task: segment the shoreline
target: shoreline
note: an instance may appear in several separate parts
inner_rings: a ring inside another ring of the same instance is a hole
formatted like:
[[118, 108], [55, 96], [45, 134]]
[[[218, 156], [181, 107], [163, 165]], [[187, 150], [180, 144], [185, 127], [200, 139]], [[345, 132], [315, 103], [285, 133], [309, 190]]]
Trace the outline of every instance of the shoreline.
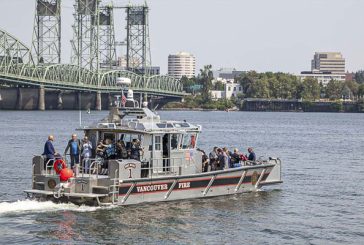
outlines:
[[165, 109], [159, 109], [156, 111], [174, 111], [178, 112], [180, 111], [184, 111], [189, 112], [187, 111], [200, 112], [276, 112], [295, 113], [338, 113], [359, 114], [364, 112], [343, 111], [313, 111], [293, 110], [246, 110], [229, 110], [229, 111], [213, 109], [191, 108], [167, 108]]

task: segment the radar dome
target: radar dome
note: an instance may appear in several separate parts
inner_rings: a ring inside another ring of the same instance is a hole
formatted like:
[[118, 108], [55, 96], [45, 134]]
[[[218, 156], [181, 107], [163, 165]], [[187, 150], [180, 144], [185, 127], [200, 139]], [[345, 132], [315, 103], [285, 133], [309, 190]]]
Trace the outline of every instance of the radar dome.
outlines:
[[119, 77], [117, 78], [116, 79], [116, 84], [119, 86], [124, 86], [124, 87], [126, 86], [130, 86], [131, 84], [131, 79], [127, 78]]

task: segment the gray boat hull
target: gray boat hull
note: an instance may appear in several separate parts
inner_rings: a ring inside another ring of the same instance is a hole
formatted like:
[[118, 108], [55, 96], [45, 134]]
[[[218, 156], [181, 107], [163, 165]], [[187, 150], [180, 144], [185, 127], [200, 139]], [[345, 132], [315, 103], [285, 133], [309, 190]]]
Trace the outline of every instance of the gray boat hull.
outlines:
[[[170, 176], [146, 178], [126, 179], [114, 181], [110, 178], [96, 179], [90, 181], [90, 177], [79, 177], [73, 178], [67, 183], [63, 184], [59, 184], [52, 190], [48, 190], [40, 188], [24, 191], [30, 196], [38, 199], [55, 201], [56, 202], [71, 202], [80, 205], [84, 204], [89, 205], [130, 205], [144, 203], [172, 201], [187, 199], [202, 198], [236, 194], [255, 191], [266, 185], [281, 184], [281, 164], [280, 160], [275, 159], [264, 164], [252, 166], [248, 166], [218, 171], [188, 175]], [[46, 183], [50, 179], [54, 179], [54, 176], [42, 176], [41, 181]]]

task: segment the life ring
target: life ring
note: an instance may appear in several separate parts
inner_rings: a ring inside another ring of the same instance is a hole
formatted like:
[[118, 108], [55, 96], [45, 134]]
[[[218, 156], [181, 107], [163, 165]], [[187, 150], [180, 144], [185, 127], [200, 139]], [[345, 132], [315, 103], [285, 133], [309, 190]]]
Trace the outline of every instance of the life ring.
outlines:
[[54, 162], [53, 167], [57, 174], [60, 174], [61, 170], [65, 168], [67, 168], [67, 166], [65, 162], [65, 161], [62, 160], [62, 159], [58, 159]]

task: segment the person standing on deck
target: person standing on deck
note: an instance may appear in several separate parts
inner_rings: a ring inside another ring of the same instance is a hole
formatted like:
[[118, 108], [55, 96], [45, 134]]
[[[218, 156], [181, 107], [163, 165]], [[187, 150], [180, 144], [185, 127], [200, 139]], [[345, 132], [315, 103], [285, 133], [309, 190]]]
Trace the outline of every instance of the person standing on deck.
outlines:
[[224, 170], [228, 164], [228, 158], [225, 152], [220, 148], [218, 148], [218, 170]]
[[71, 168], [77, 176], [78, 172], [80, 162], [81, 144], [80, 140], [78, 139], [76, 134], [73, 134], [71, 139], [69, 140], [66, 148], [64, 153], [65, 157], [69, 149], [70, 153], [71, 165]]
[[53, 162], [56, 154], [57, 156], [58, 154], [55, 150], [53, 145], [54, 137], [53, 135], [49, 135], [47, 140], [44, 146], [44, 151], [42, 155], [45, 156], [44, 161], [44, 169], [46, 170], [47, 165], [48, 161], [52, 162], [52, 164], [48, 164], [53, 166]]
[[131, 159], [133, 159], [139, 161], [140, 161], [140, 155], [142, 154], [140, 154], [143, 150], [140, 145], [141, 144], [139, 140], [135, 139], [136, 140], [133, 140], [131, 148]]
[[213, 149], [214, 150], [210, 152], [209, 155], [211, 170], [211, 171], [215, 171], [217, 170], [218, 156], [217, 151], [218, 147], [214, 147]]
[[230, 167], [230, 161], [231, 161], [228, 149], [225, 146], [222, 151], [222, 154], [224, 158], [224, 163], [221, 167], [221, 169], [229, 169]]
[[238, 167], [240, 161], [240, 157], [239, 150], [236, 148], [235, 148], [233, 153], [231, 155], [231, 167]]
[[256, 155], [251, 147], [249, 147], [248, 150], [249, 154], [248, 159], [248, 161], [252, 162], [254, 165], [256, 161]]
[[83, 140], [82, 151], [82, 155], [81, 153], [83, 160], [84, 164], [83, 168], [84, 166], [85, 173], [87, 173], [89, 172], [90, 164], [90, 159], [92, 156], [92, 145], [90, 141], [89, 141], [87, 136], [85, 136]]

